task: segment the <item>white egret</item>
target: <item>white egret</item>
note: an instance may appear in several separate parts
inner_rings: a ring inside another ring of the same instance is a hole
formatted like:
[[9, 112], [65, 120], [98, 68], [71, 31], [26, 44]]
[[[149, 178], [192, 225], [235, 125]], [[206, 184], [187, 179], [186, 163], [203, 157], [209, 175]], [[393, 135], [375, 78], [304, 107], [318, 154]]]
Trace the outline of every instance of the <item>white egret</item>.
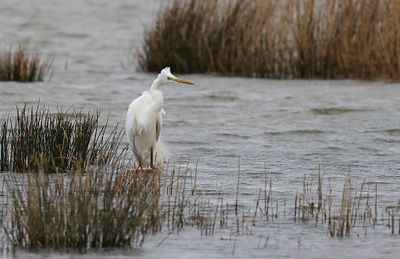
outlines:
[[171, 74], [170, 68], [168, 67], [162, 69], [159, 75], [153, 82], [149, 91], [144, 91], [141, 95], [131, 102], [126, 117], [126, 122], [125, 127], [130, 147], [133, 152], [140, 167], [143, 168], [144, 156], [146, 152], [150, 151], [150, 167], [155, 168], [153, 161], [155, 154], [157, 157], [157, 145], [161, 131], [162, 123], [162, 118], [165, 113], [163, 106], [163, 93], [160, 86], [170, 83], [168, 82], [174, 82], [193, 85], [193, 83], [179, 78]]

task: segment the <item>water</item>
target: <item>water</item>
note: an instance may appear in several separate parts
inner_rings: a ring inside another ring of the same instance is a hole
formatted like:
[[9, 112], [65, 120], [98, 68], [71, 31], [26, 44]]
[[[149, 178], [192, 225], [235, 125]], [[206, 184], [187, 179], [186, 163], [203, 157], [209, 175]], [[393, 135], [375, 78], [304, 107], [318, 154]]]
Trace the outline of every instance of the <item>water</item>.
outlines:
[[[377, 82], [304, 80], [283, 81], [220, 77], [204, 75], [183, 75], [185, 79], [195, 82], [196, 86], [170, 85], [164, 87], [166, 118], [162, 138], [169, 148], [172, 161], [199, 160], [198, 189], [208, 193], [211, 200], [223, 188], [228, 200], [235, 197], [237, 164], [240, 158], [241, 174], [241, 204], [249, 209], [253, 209], [259, 188], [263, 187], [265, 169], [273, 181], [273, 194], [281, 200], [290, 199], [301, 189], [303, 176], [313, 174], [320, 164], [324, 179], [331, 179], [334, 187], [340, 191], [346, 174], [351, 171], [357, 185], [363, 180], [379, 182], [379, 203], [382, 207], [396, 203], [400, 193], [400, 167], [398, 162], [400, 153], [400, 85]], [[94, 111], [100, 108], [104, 114], [110, 114], [111, 124], [123, 123], [128, 104], [150, 85], [156, 75], [135, 71], [134, 47], [139, 46], [144, 26], [154, 18], [159, 2], [155, 0], [125, 1], [88, 0], [80, 1], [42, 0], [38, 1], [2, 0], [0, 4], [0, 47], [5, 48], [22, 40], [28, 40], [43, 47], [44, 52], [56, 52], [55, 73], [51, 81], [37, 84], [8, 82], [0, 84], [0, 115], [5, 115], [14, 110], [15, 105], [42, 103], [52, 108], [73, 106], [77, 110]], [[133, 255], [151, 258], [181, 258], [206, 256], [211, 258], [230, 257], [233, 251], [236, 257], [259, 257], [334, 258], [375, 257], [396, 258], [399, 252], [399, 236], [392, 236], [382, 222], [379, 228], [370, 230], [366, 237], [363, 229], [354, 229], [351, 238], [337, 239], [328, 237], [326, 226], [288, 224], [284, 222], [258, 226], [248, 235], [238, 237], [236, 242], [229, 238], [229, 233], [222, 231], [211, 237], [201, 236], [199, 231], [189, 227], [180, 235], [163, 233], [147, 237], [143, 247], [132, 251], [118, 250], [96, 252], [83, 256], [87, 258], [123, 258]], [[15, 258], [47, 256], [66, 258], [70, 256], [57, 253], [29, 253], [18, 251]]]

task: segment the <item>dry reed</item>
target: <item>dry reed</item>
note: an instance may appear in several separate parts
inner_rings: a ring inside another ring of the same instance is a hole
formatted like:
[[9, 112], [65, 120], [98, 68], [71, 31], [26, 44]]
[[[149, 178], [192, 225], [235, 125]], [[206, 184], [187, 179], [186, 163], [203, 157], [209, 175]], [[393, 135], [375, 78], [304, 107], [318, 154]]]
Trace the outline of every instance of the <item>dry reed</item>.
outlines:
[[101, 247], [130, 247], [134, 241], [141, 243], [146, 233], [159, 230], [158, 220], [159, 182], [160, 170], [154, 170], [150, 172], [139, 170], [116, 169], [110, 172], [107, 168], [102, 167], [84, 172], [78, 170], [69, 175], [56, 174], [52, 175], [44, 174], [42, 170], [38, 173], [21, 175], [17, 178], [15, 173], [8, 182], [12, 195], [10, 223], [5, 225], [4, 229], [13, 246], [18, 247], [36, 249], [44, 248], [63, 249], [72, 248], [82, 250]]
[[206, 73], [215, 72], [225, 75], [235, 75], [251, 77], [278, 78], [347, 78], [400, 80], [400, 2], [387, 0], [356, 0], [352, 1], [342, 0], [335, 1], [293, 0], [284, 1], [274, 0], [245, 0], [241, 1], [211, 0], [200, 1], [192, 0], [173, 0], [161, 8], [153, 25], [145, 31], [143, 43], [139, 51], [139, 67], [146, 71], [158, 71], [165, 66], [172, 66], [175, 71], [185, 73]]
[[11, 48], [8, 50], [0, 52], [0, 81], [8, 81], [29, 82], [33, 82], [42, 81], [51, 73], [52, 69], [52, 64], [54, 59], [54, 55], [50, 54], [47, 58], [42, 58], [42, 54], [37, 50], [32, 50], [27, 43], [21, 43], [16, 49]]

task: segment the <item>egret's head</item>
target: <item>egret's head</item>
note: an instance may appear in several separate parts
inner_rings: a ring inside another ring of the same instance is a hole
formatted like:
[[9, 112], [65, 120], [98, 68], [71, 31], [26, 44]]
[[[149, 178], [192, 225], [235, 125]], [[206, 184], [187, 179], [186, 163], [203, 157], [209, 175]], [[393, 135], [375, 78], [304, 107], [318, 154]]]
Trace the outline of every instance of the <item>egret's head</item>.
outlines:
[[167, 84], [171, 82], [175, 82], [180, 83], [193, 85], [194, 84], [190, 82], [179, 78], [175, 76], [171, 73], [170, 67], [165, 67], [167, 68], [162, 69], [159, 75], [158, 74], [158, 79], [160, 80], [162, 84]]

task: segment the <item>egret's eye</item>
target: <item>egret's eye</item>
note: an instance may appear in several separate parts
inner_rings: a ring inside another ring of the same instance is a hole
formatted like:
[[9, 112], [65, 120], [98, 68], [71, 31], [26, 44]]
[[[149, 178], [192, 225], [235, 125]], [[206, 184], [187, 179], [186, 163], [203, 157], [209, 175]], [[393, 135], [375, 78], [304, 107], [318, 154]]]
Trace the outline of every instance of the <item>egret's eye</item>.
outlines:
[[168, 80], [172, 80], [172, 78], [168, 76], [167, 78]]

